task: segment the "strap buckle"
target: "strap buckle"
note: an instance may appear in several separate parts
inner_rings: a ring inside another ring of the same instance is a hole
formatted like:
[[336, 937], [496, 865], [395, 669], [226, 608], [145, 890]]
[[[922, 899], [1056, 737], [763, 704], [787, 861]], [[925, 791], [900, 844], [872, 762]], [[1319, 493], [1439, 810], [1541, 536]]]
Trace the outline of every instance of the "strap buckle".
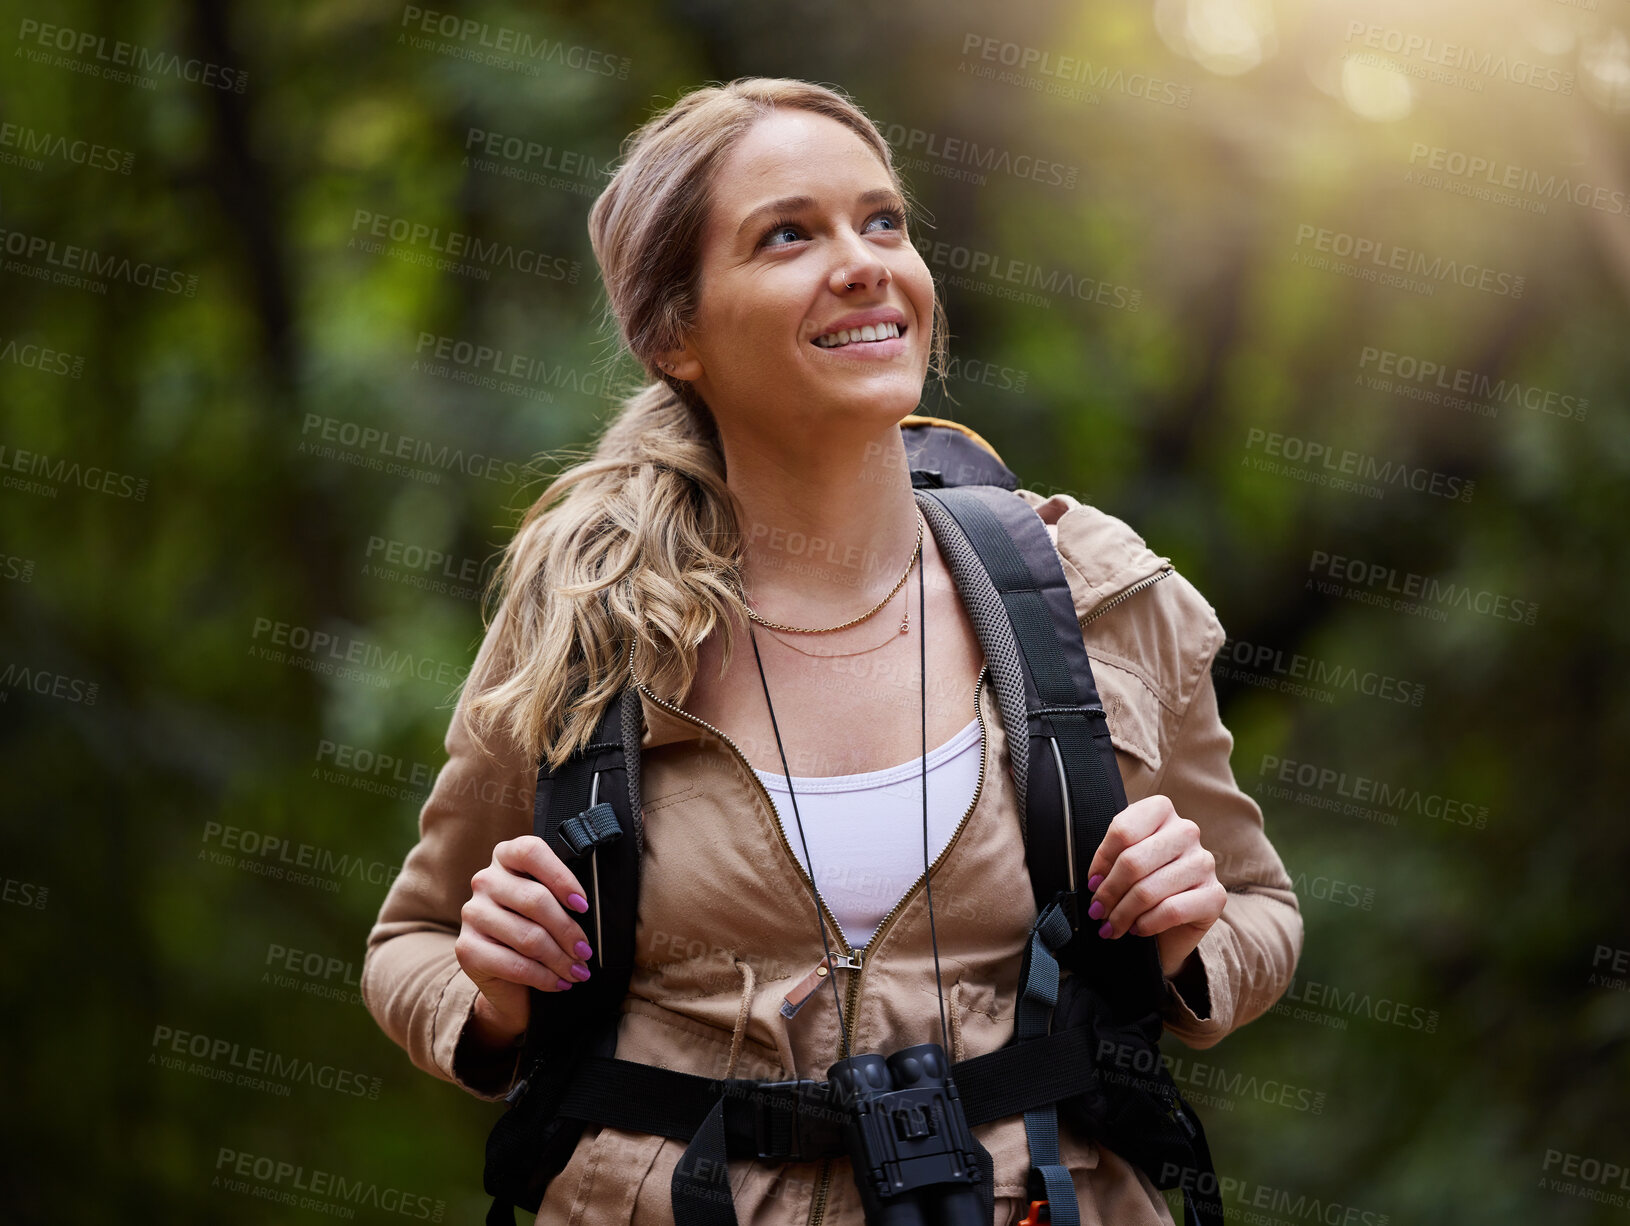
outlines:
[[559, 834], [577, 858], [586, 853], [621, 836], [622, 830], [614, 809], [609, 802], [599, 802], [577, 815], [562, 822], [559, 828]]

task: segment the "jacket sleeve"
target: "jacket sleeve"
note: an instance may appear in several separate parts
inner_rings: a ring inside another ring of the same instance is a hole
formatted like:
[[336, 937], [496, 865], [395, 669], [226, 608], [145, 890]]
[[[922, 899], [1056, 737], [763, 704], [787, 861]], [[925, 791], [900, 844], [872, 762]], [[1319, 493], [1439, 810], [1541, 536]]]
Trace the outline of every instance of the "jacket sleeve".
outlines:
[[1234, 738], [1220, 719], [1210, 666], [1218, 647], [1208, 649], [1191, 696], [1181, 715], [1152, 792], [1168, 796], [1178, 814], [1199, 824], [1202, 844], [1214, 854], [1216, 876], [1229, 892], [1222, 912], [1177, 974], [1167, 980], [1167, 996], [1161, 1012], [1168, 1029], [1191, 1048], [1207, 1048], [1268, 1010], [1287, 989], [1302, 947], [1303, 922], [1291, 879], [1267, 835], [1258, 803], [1238, 786], [1229, 763]]
[[507, 1092], [517, 1072], [520, 1049], [477, 1058], [473, 1044], [462, 1044], [479, 990], [458, 963], [454, 948], [475, 873], [490, 863], [496, 843], [531, 832], [536, 769], [499, 733], [486, 735], [489, 753], [484, 753], [471, 736], [465, 721], [467, 698], [484, 670], [499, 622], [495, 619], [458, 700], [443, 743], [448, 757], [420, 813], [418, 839], [390, 887], [367, 940], [360, 983], [362, 1000], [385, 1034], [404, 1049], [414, 1065], [481, 1098], [495, 1101]]

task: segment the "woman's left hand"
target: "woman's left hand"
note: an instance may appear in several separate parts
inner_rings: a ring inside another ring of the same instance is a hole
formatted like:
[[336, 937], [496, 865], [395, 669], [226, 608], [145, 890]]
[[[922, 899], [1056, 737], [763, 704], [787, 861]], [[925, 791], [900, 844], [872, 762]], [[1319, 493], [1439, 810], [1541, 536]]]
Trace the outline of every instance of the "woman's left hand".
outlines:
[[1198, 824], [1178, 815], [1170, 799], [1156, 793], [1132, 804], [1115, 816], [1089, 867], [1087, 886], [1093, 900], [1081, 922], [1102, 921], [1101, 935], [1111, 939], [1127, 932], [1156, 936], [1162, 970], [1166, 978], [1174, 977], [1223, 910], [1228, 892], [1216, 877], [1214, 856], [1201, 844]]

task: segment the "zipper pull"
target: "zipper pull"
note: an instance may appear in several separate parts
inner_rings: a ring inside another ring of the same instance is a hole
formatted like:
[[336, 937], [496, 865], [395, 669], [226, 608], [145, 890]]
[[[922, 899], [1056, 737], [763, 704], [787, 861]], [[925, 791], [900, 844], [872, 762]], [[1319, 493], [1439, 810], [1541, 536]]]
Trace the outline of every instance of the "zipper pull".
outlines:
[[785, 1018], [792, 1019], [824, 980], [831, 974], [831, 958], [826, 956], [811, 971], [788, 992], [780, 1009], [781, 1015]]
[[830, 975], [834, 968], [859, 970], [861, 965], [861, 954], [857, 951], [851, 954], [832, 954], [825, 957], [797, 984], [788, 992], [780, 1009], [781, 1016], [791, 1019]]

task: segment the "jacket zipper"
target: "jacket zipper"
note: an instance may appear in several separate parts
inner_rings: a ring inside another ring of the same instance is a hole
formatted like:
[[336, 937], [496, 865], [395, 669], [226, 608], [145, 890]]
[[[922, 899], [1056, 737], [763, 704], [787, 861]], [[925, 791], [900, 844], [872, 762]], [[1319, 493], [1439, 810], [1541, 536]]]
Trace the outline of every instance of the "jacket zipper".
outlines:
[[1174, 568], [1169, 562], [1160, 571], [1134, 583], [1103, 602], [1088, 615], [1080, 619], [1080, 623], [1084, 625], [1100, 616], [1131, 596], [1174, 573]]
[[[920, 876], [884, 917], [863, 949], [874, 948], [886, 929], [910, 901], [934, 870], [938, 868], [957, 841], [981, 798], [987, 770], [987, 732], [980, 696], [989, 663], [982, 667], [975, 688], [975, 705], [981, 731], [981, 752], [979, 772], [974, 796], [946, 845], [932, 861], [927, 871]], [[831, 1178], [831, 1164], [829, 1160], [823, 1163], [807, 1226], [822, 1226]], [[846, 996], [844, 1017], [845, 1027], [851, 1027], [857, 1013], [865, 960], [857, 955], [854, 961], [855, 974], [851, 977]]]
[[[843, 1011], [843, 1028], [848, 1029], [856, 1013], [864, 965], [863, 950], [875, 945], [885, 930], [949, 853], [964, 829], [982, 794], [987, 769], [988, 735], [980, 695], [989, 666], [987, 662], [981, 669], [974, 688], [975, 707], [981, 733], [980, 767], [974, 796], [946, 845], [881, 921], [862, 951], [852, 950], [809, 874], [799, 863], [778, 820], [775, 825], [783, 849], [811, 886], [823, 916], [836, 937], [841, 956], [833, 959], [833, 966], [855, 970], [848, 986]], [[636, 685], [658, 706], [715, 734], [735, 752], [773, 815], [777, 812], [769, 794], [735, 742], [721, 730], [656, 695], [636, 677]], [[813, 1198], [808, 1226], [822, 1226], [831, 1177], [831, 1160], [823, 1160], [818, 1184]], [[630, 672], [632, 676], [633, 647], [631, 643], [629, 654]]]

